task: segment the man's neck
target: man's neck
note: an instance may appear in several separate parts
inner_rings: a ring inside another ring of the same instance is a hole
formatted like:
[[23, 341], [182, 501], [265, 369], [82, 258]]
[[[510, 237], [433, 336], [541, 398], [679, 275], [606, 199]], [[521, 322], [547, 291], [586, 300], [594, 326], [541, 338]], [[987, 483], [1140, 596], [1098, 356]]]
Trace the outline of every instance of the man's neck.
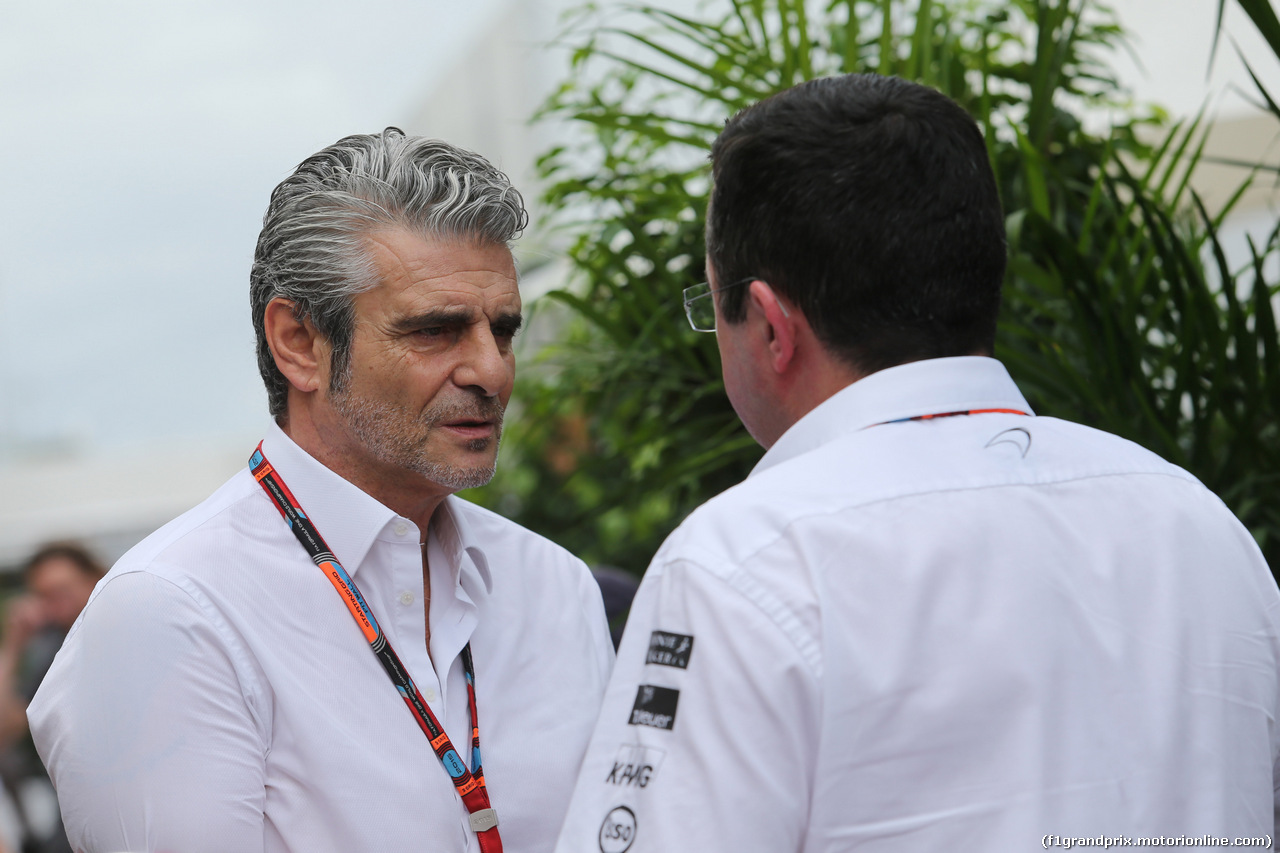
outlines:
[[296, 444], [314, 459], [397, 514], [414, 522], [425, 540], [431, 520], [437, 508], [451, 492], [440, 487], [414, 472], [381, 464], [348, 451], [342, 436], [332, 435], [303, 412], [276, 419], [279, 427]]
[[323, 431], [315, 428], [314, 422], [307, 417], [277, 417], [277, 426], [302, 450], [339, 476], [401, 516], [414, 522], [419, 529], [423, 588], [423, 601], [425, 632], [424, 641], [429, 658], [431, 654], [430, 640], [431, 636], [430, 609], [432, 592], [428, 554], [428, 542], [431, 519], [448, 493], [421, 495], [421, 482], [407, 485], [399, 482], [388, 482], [366, 466], [354, 464], [349, 456], [335, 451], [333, 446], [324, 440]]
[[862, 378], [863, 374], [819, 347], [812, 346], [809, 351], [795, 361], [785, 376], [778, 377], [775, 404], [776, 417], [766, 424], [770, 431], [765, 435], [755, 437], [767, 451], [792, 426], [828, 399]]

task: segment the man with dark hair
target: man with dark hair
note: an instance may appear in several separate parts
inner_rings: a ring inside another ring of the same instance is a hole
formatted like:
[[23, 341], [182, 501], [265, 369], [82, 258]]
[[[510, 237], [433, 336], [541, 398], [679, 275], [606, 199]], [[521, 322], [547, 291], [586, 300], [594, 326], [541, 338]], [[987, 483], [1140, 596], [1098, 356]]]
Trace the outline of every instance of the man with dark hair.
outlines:
[[21, 568], [26, 592], [8, 603], [4, 632], [0, 640], [0, 684], [5, 685], [0, 713], [0, 741], [9, 742], [27, 732], [25, 708], [45, 674], [63, 640], [87, 602], [96, 584], [105, 575], [105, 569], [85, 547], [73, 542], [54, 542], [40, 546]]
[[1119, 438], [1069, 422], [1037, 417], [992, 354], [1005, 252], [1001, 212], [981, 133], [964, 111], [935, 91], [899, 79], [860, 75], [811, 81], [767, 99], [730, 119], [712, 150], [714, 184], [708, 217], [708, 284], [685, 292], [693, 328], [717, 333], [727, 393], [748, 430], [768, 451], [749, 478], [695, 511], [658, 551], [637, 595], [558, 847], [561, 853], [760, 851], [1021, 851], [1103, 836], [1271, 837], [1280, 742], [1280, 596], [1255, 543], [1222, 503], [1186, 472]]
[[521, 324], [521, 302], [510, 244], [527, 221], [521, 198], [502, 173], [476, 154], [389, 128], [381, 134], [347, 137], [303, 162], [272, 194], [249, 278], [260, 367], [274, 421], [246, 467], [203, 504], [158, 531], [126, 555], [99, 586], [30, 708], [32, 731], [57, 787], [69, 836], [77, 850], [265, 853], [430, 850], [490, 853], [548, 850], [553, 845], [613, 657], [599, 590], [583, 562], [538, 536], [452, 495], [493, 477], [504, 410], [514, 383], [513, 337]]
[[41, 546], [22, 567], [26, 593], [9, 602], [3, 634], [0, 638], [0, 743], [11, 744], [27, 733], [26, 707], [45, 675], [58, 649], [88, 600], [96, 584], [106, 572], [103, 566], [81, 545], [71, 542], [56, 542]]
[[69, 541], [49, 543], [39, 547], [22, 568], [25, 592], [8, 602], [4, 630], [0, 640], [0, 776], [13, 796], [14, 813], [24, 840], [23, 849], [50, 851], [70, 850], [65, 836], [55, 820], [48, 825], [33, 820], [26, 806], [33, 786], [51, 795], [48, 777], [29, 737], [26, 710], [69, 632], [106, 569], [83, 545]]

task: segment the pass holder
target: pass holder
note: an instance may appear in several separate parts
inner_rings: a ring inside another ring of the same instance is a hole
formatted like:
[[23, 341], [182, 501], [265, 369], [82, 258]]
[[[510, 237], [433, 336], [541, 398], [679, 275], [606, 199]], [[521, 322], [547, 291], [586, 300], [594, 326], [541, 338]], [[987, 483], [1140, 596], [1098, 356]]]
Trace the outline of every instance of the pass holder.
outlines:
[[260, 443], [249, 461], [252, 474], [268, 495], [304, 549], [333, 585], [432, 748], [467, 809], [471, 829], [476, 832], [482, 853], [503, 853], [498, 827], [498, 817], [489, 800], [481, 762], [477, 708], [474, 683], [474, 667], [469, 642], [463, 649], [461, 655], [467, 688], [472, 737], [472, 768], [468, 770], [438, 720], [425, 701], [386, 637], [355, 583], [333, 554], [282, 479], [264, 455]]

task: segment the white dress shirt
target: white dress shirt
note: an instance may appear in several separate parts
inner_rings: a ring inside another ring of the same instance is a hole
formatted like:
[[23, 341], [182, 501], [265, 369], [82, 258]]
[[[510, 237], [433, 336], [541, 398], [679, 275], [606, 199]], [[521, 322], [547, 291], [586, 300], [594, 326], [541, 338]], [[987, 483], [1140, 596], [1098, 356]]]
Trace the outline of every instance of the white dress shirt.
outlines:
[[1030, 851], [1059, 836], [1272, 836], [1280, 682], [1280, 595], [1253, 540], [1220, 501], [1190, 475], [1127, 441], [1067, 421], [997, 412], [892, 423], [900, 419], [978, 409], [1030, 410], [999, 361], [968, 357], [912, 363], [875, 373], [836, 394], [787, 431], [746, 480], [695, 511], [656, 554], [638, 594], [557, 849], [563, 853], [789, 853], [793, 851]]
[[[95, 590], [29, 709], [32, 734], [58, 791], [69, 839], [78, 851], [238, 852], [479, 851], [467, 813], [451, 781], [334, 588], [310, 559], [247, 466], [208, 500], [155, 533], [124, 556]], [[427, 653], [419, 529], [310, 457], [272, 424], [262, 449], [360, 589], [381, 627], [469, 767], [470, 719], [460, 651], [470, 641], [474, 660], [483, 769], [507, 852], [549, 850], [554, 842], [613, 660], [599, 589], [583, 563], [556, 545], [479, 507], [450, 496], [436, 512], [429, 528], [431, 654]]]

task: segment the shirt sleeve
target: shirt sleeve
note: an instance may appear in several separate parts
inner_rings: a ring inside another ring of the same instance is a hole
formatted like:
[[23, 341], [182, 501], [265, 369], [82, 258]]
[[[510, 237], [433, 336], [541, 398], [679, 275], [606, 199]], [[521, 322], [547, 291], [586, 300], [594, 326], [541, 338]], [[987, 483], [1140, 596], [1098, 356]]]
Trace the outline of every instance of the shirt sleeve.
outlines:
[[264, 747], [258, 721], [245, 697], [226, 641], [191, 595], [169, 581], [141, 571], [112, 577], [94, 597], [62, 649], [28, 712], [34, 739], [56, 787], [69, 840], [76, 851], [178, 851], [196, 853], [231, 850], [252, 853], [263, 851]]
[[587, 566], [583, 562], [580, 585], [580, 595], [587, 617], [589, 628], [592, 634], [592, 647], [594, 651], [594, 663], [602, 685], [606, 683], [613, 669], [616, 657], [608, 620], [600, 587]]
[[757, 850], [796, 851], [802, 844], [808, 813], [818, 730], [818, 684], [814, 672], [772, 617], [723, 579], [692, 564], [676, 562], [646, 576], [633, 605], [601, 714], [584, 760], [557, 848], [558, 853], [661, 853]]

